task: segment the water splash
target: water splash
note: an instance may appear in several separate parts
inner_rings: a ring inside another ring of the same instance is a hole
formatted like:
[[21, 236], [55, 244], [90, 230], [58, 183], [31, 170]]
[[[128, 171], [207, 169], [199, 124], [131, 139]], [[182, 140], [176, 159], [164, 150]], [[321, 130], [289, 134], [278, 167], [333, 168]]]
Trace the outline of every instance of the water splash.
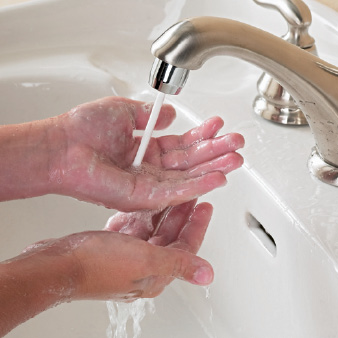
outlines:
[[153, 314], [155, 311], [154, 299], [139, 299], [131, 303], [127, 303], [110, 301], [106, 302], [109, 314], [110, 324], [107, 329], [107, 338], [128, 338], [128, 328], [130, 324], [129, 322], [132, 321], [133, 333], [133, 338], [139, 338], [141, 334], [141, 327], [140, 325], [147, 312]]
[[210, 294], [211, 296], [210, 291], [210, 284], [209, 286], [205, 286], [204, 288], [206, 293], [205, 297], [207, 298], [205, 299], [210, 299]]

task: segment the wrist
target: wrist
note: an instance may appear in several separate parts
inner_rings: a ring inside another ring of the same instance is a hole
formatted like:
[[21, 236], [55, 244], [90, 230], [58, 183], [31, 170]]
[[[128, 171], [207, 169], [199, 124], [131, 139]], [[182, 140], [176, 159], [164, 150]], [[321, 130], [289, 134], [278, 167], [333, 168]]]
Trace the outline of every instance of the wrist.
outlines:
[[45, 194], [52, 193], [62, 194], [64, 176], [66, 168], [67, 162], [66, 156], [67, 148], [67, 135], [65, 125], [65, 121], [64, 114], [56, 117], [50, 118], [46, 120], [46, 124], [47, 144], [48, 144], [46, 161], [45, 182]]
[[1, 188], [0, 195], [0, 201], [16, 199], [39, 196], [50, 193], [53, 188], [50, 183], [53, 170], [53, 165], [58, 161], [56, 157], [62, 150], [63, 145], [65, 141], [61, 138], [62, 132], [62, 124], [59, 123], [59, 117], [15, 125], [0, 126], [0, 156], [2, 159], [2, 164], [0, 167], [0, 184]]

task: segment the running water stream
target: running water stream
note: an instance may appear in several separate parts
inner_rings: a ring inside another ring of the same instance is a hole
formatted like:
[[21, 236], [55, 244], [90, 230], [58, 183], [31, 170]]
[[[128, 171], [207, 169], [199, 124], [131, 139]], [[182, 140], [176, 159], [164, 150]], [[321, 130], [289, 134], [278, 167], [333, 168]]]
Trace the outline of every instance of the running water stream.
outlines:
[[[151, 313], [155, 313], [155, 308], [153, 299], [139, 299], [131, 303], [126, 303], [110, 301], [106, 302], [109, 314], [110, 324], [107, 329], [107, 338], [128, 338], [128, 322], [132, 321], [133, 333], [133, 338], [139, 338], [141, 334], [141, 328], [140, 324], [147, 311]], [[152, 135], [155, 126], [165, 97], [165, 93], [159, 92], [157, 96], [153, 107], [142, 139], [137, 153], [133, 163], [134, 168], [140, 166]]]
[[137, 153], [135, 158], [133, 164], [134, 167], [138, 167], [141, 163], [142, 161], [147, 148], [151, 137], [163, 103], [165, 96], [165, 94], [161, 92], [158, 92], [155, 102], [153, 107], [143, 136]]
[[[155, 311], [154, 299], [139, 299], [133, 302], [129, 303], [109, 301], [106, 302], [108, 310], [110, 322], [106, 332], [107, 334], [107, 338], [128, 338], [128, 333], [132, 334], [134, 338], [139, 338], [141, 334], [141, 327], [140, 325], [147, 312], [152, 313], [156, 312]], [[130, 327], [132, 323], [132, 333]]]

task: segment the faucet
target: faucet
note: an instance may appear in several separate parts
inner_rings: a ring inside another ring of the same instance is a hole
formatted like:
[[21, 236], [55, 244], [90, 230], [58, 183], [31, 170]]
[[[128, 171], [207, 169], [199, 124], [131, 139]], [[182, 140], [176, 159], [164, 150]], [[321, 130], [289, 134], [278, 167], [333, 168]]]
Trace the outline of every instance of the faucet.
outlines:
[[[308, 124], [306, 119], [302, 111], [296, 104], [288, 92], [273, 78], [269, 74], [263, 73], [257, 83], [258, 94], [253, 103], [253, 109], [256, 114], [267, 120], [284, 125], [292, 125], [296, 126]], [[287, 33], [282, 38], [290, 43], [294, 44], [303, 49], [313, 54], [317, 55], [316, 47], [314, 38], [309, 33], [309, 29], [312, 22], [312, 16], [309, 7], [301, 0], [252, 0], [262, 7], [278, 11], [285, 20], [288, 27]]]
[[338, 67], [330, 64], [294, 45], [282, 39], [264, 31], [246, 24], [228, 19], [213, 17], [197, 17], [182, 21], [175, 24], [166, 31], [152, 44], [151, 51], [155, 58], [150, 74], [149, 83], [152, 87], [164, 93], [176, 95], [181, 91], [185, 84], [190, 70], [197, 70], [211, 57], [219, 55], [227, 55], [237, 57], [258, 66], [278, 81], [292, 96], [296, 103], [302, 110], [309, 124], [315, 140], [315, 146], [308, 162], [308, 168], [313, 175], [322, 181], [338, 187]]

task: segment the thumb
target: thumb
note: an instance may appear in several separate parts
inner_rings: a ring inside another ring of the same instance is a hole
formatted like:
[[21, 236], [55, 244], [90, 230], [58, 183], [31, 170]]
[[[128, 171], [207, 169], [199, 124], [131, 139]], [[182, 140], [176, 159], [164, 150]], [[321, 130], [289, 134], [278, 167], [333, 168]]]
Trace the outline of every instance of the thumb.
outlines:
[[160, 247], [157, 248], [161, 251], [161, 254], [155, 256], [158, 264], [154, 264], [155, 269], [158, 267], [156, 274], [165, 277], [172, 277], [184, 280], [193, 284], [204, 286], [212, 283], [214, 276], [213, 268], [210, 263], [203, 259], [193, 254], [183, 250], [179, 249]]
[[[139, 130], [144, 130], [147, 124], [153, 107], [153, 103], [147, 103], [139, 101], [135, 101], [129, 100], [134, 109], [135, 117], [135, 128]], [[155, 130], [160, 130], [166, 128], [172, 123], [176, 116], [176, 112], [173, 106], [168, 104], [163, 104], [160, 111], [155, 127]]]

